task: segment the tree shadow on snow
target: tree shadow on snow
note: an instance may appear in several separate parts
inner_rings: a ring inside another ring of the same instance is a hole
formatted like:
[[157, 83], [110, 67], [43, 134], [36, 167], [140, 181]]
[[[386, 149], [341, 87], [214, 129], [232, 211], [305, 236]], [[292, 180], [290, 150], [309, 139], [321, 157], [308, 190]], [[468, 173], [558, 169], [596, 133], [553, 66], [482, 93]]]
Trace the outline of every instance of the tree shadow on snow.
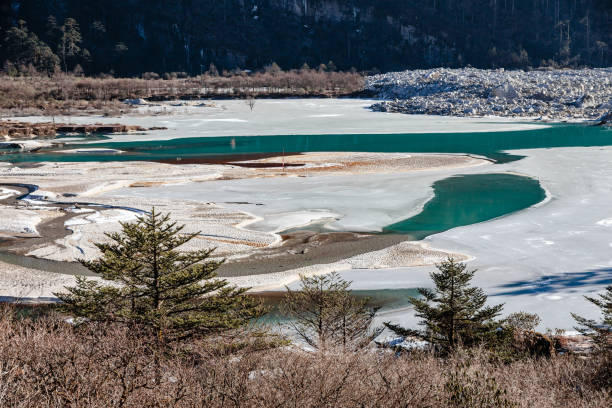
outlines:
[[523, 280], [498, 286], [503, 291], [490, 294], [490, 296], [510, 296], [530, 294], [536, 294], [553, 293], [557, 291], [570, 289], [569, 292], [579, 292], [584, 293], [584, 290], [577, 289], [585, 286], [602, 285], [607, 285], [612, 284], [612, 267], [583, 272], [565, 273], [563, 274], [542, 276], [531, 280]]

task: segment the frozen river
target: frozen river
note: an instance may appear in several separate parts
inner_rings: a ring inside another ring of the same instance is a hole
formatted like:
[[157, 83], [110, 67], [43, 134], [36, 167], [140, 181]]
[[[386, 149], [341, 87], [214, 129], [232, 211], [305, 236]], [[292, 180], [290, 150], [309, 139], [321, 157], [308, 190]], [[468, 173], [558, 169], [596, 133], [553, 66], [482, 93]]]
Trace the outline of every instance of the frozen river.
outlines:
[[[471, 256], [470, 267], [479, 268], [474, 283], [485, 288], [493, 302], [506, 302], [505, 312], [522, 310], [541, 314], [544, 327], [572, 329], [571, 311], [596, 317], [595, 311], [581, 296], [601, 291], [612, 279], [612, 151], [612, 131], [587, 125], [557, 125], [547, 126], [486, 119], [466, 120], [393, 115], [360, 111], [372, 101], [258, 101], [252, 116], [238, 101], [217, 102], [220, 107], [204, 115], [197, 114], [198, 107], [177, 108], [175, 116], [146, 118], [146, 126], [168, 126], [167, 131], [117, 136], [102, 142], [78, 142], [65, 148], [83, 147], [116, 149], [125, 152], [120, 154], [42, 152], [30, 155], [3, 156], [6, 161], [90, 161], [171, 160], [255, 153], [335, 151], [455, 153], [483, 156], [496, 160], [496, 164], [465, 169], [381, 175], [238, 180], [229, 182], [221, 181], [139, 189], [128, 193], [142, 197], [179, 196], [188, 199], [221, 202], [250, 202], [251, 206], [240, 204], [240, 208], [258, 216], [260, 221], [249, 227], [265, 231], [275, 231], [323, 220], [329, 228], [336, 230], [367, 231], [398, 230], [417, 233], [424, 223], [444, 224], [443, 218], [464, 205], [476, 208], [482, 205], [504, 210], [486, 217], [431, 228], [435, 233], [424, 239], [430, 246]], [[354, 269], [341, 272], [361, 290], [411, 288], [429, 285], [428, 273], [432, 266], [388, 269]], [[499, 183], [487, 184], [479, 177], [494, 174], [509, 176], [514, 187], [527, 180], [537, 181], [536, 198], [523, 200], [524, 195], [511, 189], [497, 189]], [[489, 200], [458, 204], [432, 192], [441, 183], [458, 191], [455, 197], [474, 198], [474, 186], [488, 194]], [[382, 318], [412, 323], [410, 312], [387, 312]], [[143, 125], [142, 117], [120, 121]], [[474, 182], [458, 189], [460, 179]], [[143, 114], [150, 113], [157, 107], [142, 107]]]

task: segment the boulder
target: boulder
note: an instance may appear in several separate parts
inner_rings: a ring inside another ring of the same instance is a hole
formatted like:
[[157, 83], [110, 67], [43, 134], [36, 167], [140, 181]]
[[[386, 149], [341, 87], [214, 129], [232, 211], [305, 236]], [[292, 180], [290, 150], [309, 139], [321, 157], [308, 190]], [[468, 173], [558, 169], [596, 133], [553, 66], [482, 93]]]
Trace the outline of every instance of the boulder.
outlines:
[[517, 90], [510, 84], [506, 84], [496, 88], [492, 90], [492, 95], [496, 97], [501, 98], [508, 100], [513, 100], [518, 98], [519, 96]]
[[145, 100], [141, 98], [137, 98], [139, 99], [126, 99], [122, 101], [123, 103], [131, 106], [134, 105], [145, 105], [149, 103]]
[[597, 103], [592, 95], [588, 94], [585, 93], [576, 100], [572, 105], [578, 108], [584, 108], [597, 106]]
[[608, 124], [612, 122], [612, 109], [611, 111], [605, 114], [598, 119], [598, 125], [604, 125]]

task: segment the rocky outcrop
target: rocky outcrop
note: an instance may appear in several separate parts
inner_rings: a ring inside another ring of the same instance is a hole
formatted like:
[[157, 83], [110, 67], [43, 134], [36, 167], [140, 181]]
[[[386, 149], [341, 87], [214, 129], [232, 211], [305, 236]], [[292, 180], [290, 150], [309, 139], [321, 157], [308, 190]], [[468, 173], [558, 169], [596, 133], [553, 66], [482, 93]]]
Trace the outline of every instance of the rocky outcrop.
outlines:
[[2, 121], [0, 124], [0, 136], [6, 140], [25, 139], [52, 137], [59, 133], [75, 133], [82, 134], [105, 133], [126, 133], [134, 131], [160, 130], [165, 128], [144, 128], [139, 126], [116, 124], [95, 124], [87, 125], [75, 124], [53, 123], [48, 122], [44, 123], [33, 123], [13, 121]]
[[397, 72], [373, 76], [366, 79], [366, 89], [374, 93], [381, 98], [391, 100], [374, 104], [371, 108], [376, 111], [459, 116], [489, 116], [522, 117], [549, 119], [585, 119], [609, 121], [612, 99], [612, 69], [556, 70], [542, 70], [532, 71], [482, 70], [470, 69], [440, 69]]

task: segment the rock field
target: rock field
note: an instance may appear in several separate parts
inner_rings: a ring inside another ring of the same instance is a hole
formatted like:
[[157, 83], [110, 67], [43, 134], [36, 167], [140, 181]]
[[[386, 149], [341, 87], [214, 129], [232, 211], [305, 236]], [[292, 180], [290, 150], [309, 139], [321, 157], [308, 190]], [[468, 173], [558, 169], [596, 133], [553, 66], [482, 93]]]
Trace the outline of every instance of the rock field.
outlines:
[[368, 77], [366, 83], [366, 89], [385, 101], [370, 106], [373, 111], [455, 116], [490, 116], [535, 118], [545, 120], [572, 120], [581, 119], [607, 121], [612, 117], [612, 68], [571, 70], [536, 70], [532, 71], [484, 70], [470, 68], [462, 69], [439, 69], [394, 72]]

